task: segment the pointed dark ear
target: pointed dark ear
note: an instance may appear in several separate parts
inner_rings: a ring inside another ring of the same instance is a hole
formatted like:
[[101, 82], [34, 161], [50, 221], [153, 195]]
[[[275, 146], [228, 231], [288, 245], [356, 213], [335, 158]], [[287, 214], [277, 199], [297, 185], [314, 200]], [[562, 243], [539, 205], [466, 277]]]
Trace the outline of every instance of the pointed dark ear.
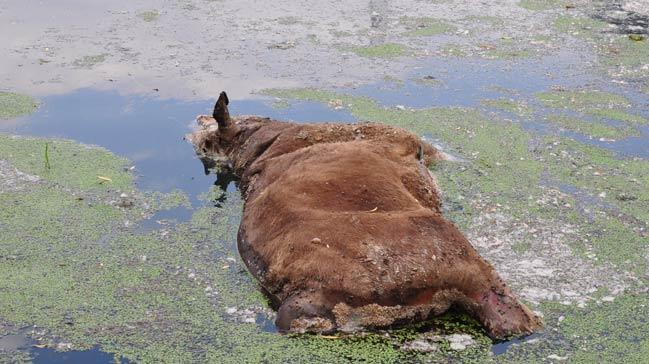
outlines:
[[215, 105], [213, 113], [213, 117], [217, 122], [219, 128], [224, 129], [230, 126], [231, 122], [227, 105], [230, 104], [226, 93], [223, 91], [220, 95], [218, 100]]

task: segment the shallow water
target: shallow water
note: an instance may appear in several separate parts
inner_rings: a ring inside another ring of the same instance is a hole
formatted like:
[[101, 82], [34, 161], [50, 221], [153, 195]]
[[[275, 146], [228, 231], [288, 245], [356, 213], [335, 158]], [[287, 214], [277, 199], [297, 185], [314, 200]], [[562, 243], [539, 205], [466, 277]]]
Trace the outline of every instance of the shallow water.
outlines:
[[113, 354], [106, 353], [97, 348], [85, 351], [78, 351], [62, 352], [47, 348], [37, 348], [30, 350], [33, 359], [31, 363], [38, 364], [104, 364], [113, 364], [115, 363], [126, 364], [130, 362], [123, 359], [116, 360]]
[[[82, 89], [66, 95], [43, 97], [41, 108], [34, 114], [20, 119], [8, 127], [0, 126], [0, 131], [27, 135], [73, 139], [88, 144], [102, 146], [117, 154], [127, 158], [136, 166], [137, 182], [139, 189], [166, 192], [176, 189], [186, 192], [194, 204], [198, 194], [203, 193], [214, 180], [214, 176], [206, 176], [201, 163], [195, 156], [191, 145], [182, 138], [195, 126], [194, 118], [200, 114], [211, 114], [214, 100], [194, 101], [168, 100], [136, 95], [122, 95], [116, 91], [99, 91], [91, 89]], [[248, 100], [232, 100], [231, 114], [263, 115], [282, 120], [293, 120], [305, 122], [352, 121], [352, 117], [344, 111], [334, 111], [318, 103], [299, 102], [286, 109], [272, 108], [270, 99]], [[178, 209], [177, 215], [187, 215]], [[159, 218], [169, 218], [173, 216], [167, 215]]]

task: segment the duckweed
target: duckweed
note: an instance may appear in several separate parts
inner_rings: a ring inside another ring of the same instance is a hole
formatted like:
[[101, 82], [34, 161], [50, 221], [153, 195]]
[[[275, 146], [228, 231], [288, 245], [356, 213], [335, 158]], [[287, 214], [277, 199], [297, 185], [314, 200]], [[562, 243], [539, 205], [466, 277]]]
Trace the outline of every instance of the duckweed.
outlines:
[[[125, 169], [128, 165], [128, 161], [124, 159], [115, 157], [111, 152], [99, 147], [82, 146], [75, 142], [66, 140], [50, 140], [39, 138], [18, 137], [0, 133], [0, 158], [9, 159], [18, 170], [29, 174], [41, 176], [42, 178], [65, 187], [82, 190], [103, 191], [120, 189], [125, 190], [132, 187], [133, 178]], [[48, 151], [50, 168], [45, 167], [43, 151], [46, 143], [49, 143]]]
[[94, 67], [96, 65], [105, 61], [107, 55], [105, 54], [97, 54], [99, 55], [94, 55], [84, 56], [83, 58], [75, 60], [72, 65], [78, 68], [85, 68], [89, 69]]
[[547, 10], [555, 8], [559, 8], [563, 2], [559, 0], [522, 0], [519, 2], [519, 6], [529, 10], [538, 11], [543, 10]]
[[351, 49], [354, 53], [360, 56], [364, 57], [375, 58], [391, 58], [403, 56], [408, 53], [408, 48], [402, 44], [394, 43], [386, 43], [377, 45], [361, 47], [355, 47]]
[[159, 11], [154, 9], [155, 10], [150, 10], [139, 13], [138, 15], [143, 21], [148, 22], [153, 22], [159, 19], [160, 15]]
[[574, 110], [597, 109], [621, 107], [623, 108], [630, 106], [629, 101], [623, 96], [607, 92], [592, 90], [567, 90], [565, 91], [554, 91], [538, 93], [537, 96], [538, 100], [547, 107], [554, 108], [565, 108]]
[[508, 99], [502, 98], [500, 99], [496, 99], [482, 100], [481, 103], [486, 106], [504, 111], [521, 116], [530, 115], [533, 111], [533, 109], [525, 103], [519, 101]]
[[568, 130], [576, 132], [596, 138], [612, 139], [613, 140], [621, 139], [633, 135], [638, 135], [638, 131], [627, 127], [618, 127], [606, 124], [599, 121], [585, 121], [577, 118], [553, 114], [548, 116], [547, 119], [550, 122]]
[[39, 104], [36, 100], [28, 96], [10, 92], [0, 92], [0, 119], [7, 119], [25, 115], [32, 113], [38, 108]]
[[434, 18], [420, 17], [405, 17], [401, 19], [401, 23], [405, 25], [409, 30], [405, 35], [413, 37], [426, 36], [432, 36], [451, 32], [455, 30], [455, 28], [443, 20]]

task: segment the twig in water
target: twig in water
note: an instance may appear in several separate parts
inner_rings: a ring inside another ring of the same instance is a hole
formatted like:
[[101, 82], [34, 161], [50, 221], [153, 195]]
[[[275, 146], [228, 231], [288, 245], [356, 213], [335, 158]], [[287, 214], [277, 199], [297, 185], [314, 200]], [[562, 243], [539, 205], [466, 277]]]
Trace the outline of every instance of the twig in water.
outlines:
[[51, 167], [49, 159], [49, 144], [47, 141], [45, 144], [44, 160], [45, 158], [45, 168], [49, 170]]

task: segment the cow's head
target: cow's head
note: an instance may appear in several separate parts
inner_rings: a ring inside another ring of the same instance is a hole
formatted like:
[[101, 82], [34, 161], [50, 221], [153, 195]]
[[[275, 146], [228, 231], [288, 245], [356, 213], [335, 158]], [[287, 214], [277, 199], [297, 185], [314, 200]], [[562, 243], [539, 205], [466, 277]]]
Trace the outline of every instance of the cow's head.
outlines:
[[206, 174], [211, 168], [226, 169], [231, 166], [230, 154], [233, 140], [238, 133], [238, 128], [230, 117], [228, 109], [229, 100], [225, 92], [222, 91], [214, 107], [212, 116], [204, 115], [199, 115], [196, 119], [200, 129], [190, 134], [186, 137], [194, 146], [196, 153], [204, 164]]
[[257, 116], [248, 116], [230, 117], [228, 106], [229, 102], [227, 94], [222, 91], [214, 107], [212, 116], [204, 115], [200, 115], [196, 119], [200, 129], [186, 137], [193, 145], [198, 156], [204, 164], [206, 173], [213, 168], [222, 171], [229, 169], [233, 166], [233, 155], [237, 154], [240, 148], [245, 144], [248, 137], [264, 124], [268, 123], [270, 119]]

